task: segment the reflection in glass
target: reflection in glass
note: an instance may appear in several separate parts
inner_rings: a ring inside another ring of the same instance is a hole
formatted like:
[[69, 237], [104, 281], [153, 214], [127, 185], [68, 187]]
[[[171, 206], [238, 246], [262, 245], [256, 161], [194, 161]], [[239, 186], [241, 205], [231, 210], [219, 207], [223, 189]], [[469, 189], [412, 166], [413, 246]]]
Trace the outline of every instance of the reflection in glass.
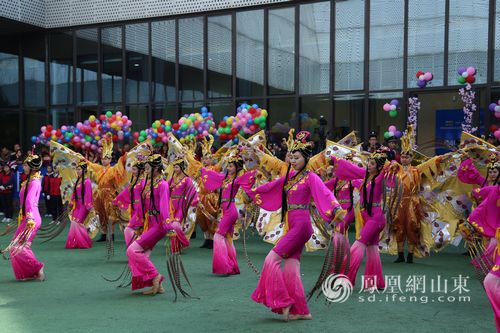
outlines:
[[102, 97], [103, 103], [119, 103], [122, 99], [122, 31], [121, 27], [117, 27], [113, 28], [106, 28], [101, 30], [101, 39], [103, 63], [102, 72]]
[[148, 105], [132, 105], [126, 107], [126, 113], [129, 118], [133, 120], [132, 131], [139, 131], [144, 129], [149, 128], [150, 124], [148, 117]]
[[409, 7], [408, 30], [408, 75], [407, 77], [408, 87], [417, 87], [416, 79], [416, 74], [419, 70], [433, 73], [433, 80], [427, 85], [434, 86], [443, 86], [444, 64], [444, 36], [445, 14], [445, 0], [421, 0], [419, 1], [409, 1]]
[[402, 88], [403, 72], [404, 26], [404, 0], [380, 0], [371, 2], [370, 15], [370, 61], [369, 66], [370, 90], [374, 90], [395, 89]]
[[295, 49], [294, 40], [295, 12], [294, 8], [286, 8], [282, 9], [269, 10], [269, 29], [268, 48], [269, 56], [268, 61], [269, 75], [269, 94], [280, 94], [291, 93], [295, 91], [294, 82], [294, 70], [295, 64], [294, 57]]
[[341, 139], [352, 131], [357, 131], [359, 137], [364, 136], [363, 130], [364, 100], [363, 95], [335, 95], [333, 104], [334, 116], [333, 132], [330, 137], [336, 141]]
[[300, 6], [300, 71], [300, 94], [329, 93], [330, 70], [330, 2], [321, 2]]
[[224, 16], [215, 16], [207, 18], [208, 70], [208, 98], [229, 97], [232, 95], [232, 62], [231, 19], [229, 14]]
[[23, 109], [24, 115], [24, 124], [23, 128], [24, 132], [24, 142], [32, 144], [31, 137], [36, 134], [41, 132], [40, 131], [41, 124], [47, 124], [47, 116], [46, 109]]
[[56, 105], [59, 104], [72, 104], [73, 61], [73, 43], [72, 32], [58, 33], [49, 34], [49, 58], [50, 80], [50, 89], [51, 103]]
[[264, 65], [264, 20], [263, 9], [254, 11], [238, 12], [236, 15], [236, 69], [238, 96], [256, 96], [263, 95]]
[[179, 79], [179, 99], [184, 101], [193, 100], [200, 100], [204, 98], [203, 93], [204, 80], [203, 75], [203, 63], [204, 59], [203, 50], [203, 17], [197, 17], [193, 18], [179, 19]]
[[164, 105], [153, 105], [153, 113], [152, 111], [153, 120], [157, 120], [161, 119], [173, 121], [175, 122], [179, 117], [177, 109], [177, 104], [168, 104]]
[[76, 31], [76, 88], [77, 104], [82, 105], [94, 105], [98, 104], [97, 81], [97, 73], [98, 71], [97, 60], [98, 38], [97, 29], [85, 29]]
[[50, 124], [51, 124], [56, 128], [60, 127], [63, 125], [70, 125], [74, 124], [74, 115], [73, 108], [68, 108], [58, 107], [60, 108], [55, 107], [57, 108], [52, 108], [51, 107], [49, 117], [50, 115]]
[[[235, 109], [231, 100], [221, 100], [219, 101], [214, 101], [207, 104], [209, 111], [213, 113], [214, 120], [217, 126], [224, 116], [228, 116], [235, 115]], [[199, 112], [199, 108], [198, 111], [196, 112]]]
[[315, 153], [324, 149], [325, 147], [324, 143], [329, 136], [332, 126], [332, 114], [329, 96], [312, 96], [310, 97], [301, 97], [300, 112], [299, 116], [300, 120], [300, 129], [308, 131], [311, 133], [311, 139], [316, 143], [313, 152]]
[[15, 38], [5, 38], [1, 44], [0, 42], [0, 107], [9, 106], [19, 106], [19, 57], [18, 55], [19, 51], [18, 40]]
[[36, 34], [27, 36], [22, 40], [22, 44], [24, 59], [24, 102], [26, 106], [45, 106], [45, 36]]
[[132, 103], [144, 103], [149, 101], [148, 57], [149, 49], [149, 42], [148, 24], [146, 23], [140, 24], [126, 25], [125, 30], [126, 62], [126, 75], [127, 79], [126, 86], [126, 90], [127, 102]]
[[268, 107], [270, 131], [271, 135], [269, 140], [270, 142], [281, 143], [281, 139], [287, 137], [290, 128], [299, 128], [298, 123], [298, 116], [296, 110], [296, 105], [295, 98], [279, 98], [274, 99], [270, 99], [268, 103]]
[[365, 0], [353, 0], [349, 1], [336, 2], [335, 7], [335, 91], [352, 90], [359, 90], [363, 89], [364, 71], [364, 17]]
[[[399, 92], [393, 92], [389, 93], [370, 94], [369, 98], [369, 131], [377, 131], [379, 143], [384, 144], [384, 132], [388, 131], [388, 127], [391, 125], [395, 125], [398, 130], [404, 131], [406, 127], [406, 103], [402, 100], [403, 94]], [[390, 117], [389, 112], [385, 112], [383, 109], [383, 105], [394, 99], [397, 99], [399, 103], [398, 116], [394, 118]]]
[[[19, 143], [20, 136], [20, 126], [19, 128], [20, 120], [20, 113], [18, 109], [13, 111], [9, 110], [2, 110], [0, 114], [1, 114], [2, 121], [0, 123], [0, 131], [2, 134], [2, 145], [11, 148], [15, 143]], [[37, 135], [35, 134], [40, 132], [40, 127], [38, 127], [37, 131], [28, 134], [32, 135]], [[29, 138], [29, 141], [25, 141], [31, 145], [31, 138]]]
[[176, 51], [175, 38], [176, 40], [175, 22], [174, 20], [151, 22], [152, 28], [152, 97], [155, 102], [175, 101], [176, 97], [175, 84], [175, 71]]
[[474, 66], [477, 70], [476, 79], [476, 83], [485, 83], [487, 79], [487, 61], [488, 39], [488, 26], [489, 0], [450, 0], [449, 37], [448, 76], [448, 81], [450, 85], [459, 84], [457, 80], [457, 69], [463, 67]]

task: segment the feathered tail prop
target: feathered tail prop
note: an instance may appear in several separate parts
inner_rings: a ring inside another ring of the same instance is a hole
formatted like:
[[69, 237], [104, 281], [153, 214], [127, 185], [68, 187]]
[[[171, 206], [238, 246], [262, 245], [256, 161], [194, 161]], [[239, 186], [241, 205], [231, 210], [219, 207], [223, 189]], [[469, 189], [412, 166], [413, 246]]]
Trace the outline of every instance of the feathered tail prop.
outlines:
[[192, 287], [183, 264], [180, 253], [181, 247], [176, 237], [176, 233], [171, 231], [168, 235], [166, 242], [166, 253], [167, 259], [166, 261], [168, 274], [174, 293], [174, 299], [173, 303], [177, 301], [177, 297], [178, 291], [184, 298], [193, 298], [200, 299], [197, 297], [193, 297], [183, 288], [181, 280], [181, 273], [189, 287], [192, 289]]
[[[314, 294], [319, 290], [321, 290], [324, 283], [328, 276], [340, 274], [347, 274], [350, 263], [350, 246], [346, 235], [339, 232], [335, 232], [332, 236], [328, 247], [325, 254], [325, 258], [321, 272], [314, 286], [308, 294], [307, 299], [308, 301], [313, 298]], [[317, 293], [316, 300], [321, 294], [322, 293]]]
[[0, 252], [5, 260], [9, 260], [10, 258], [14, 257], [23, 251], [26, 246], [30, 246], [32, 244], [29, 240], [35, 228], [25, 227], [23, 231], [18, 234], [5, 249], [0, 251]]
[[250, 258], [248, 254], [246, 242], [246, 230], [249, 225], [254, 221], [258, 220], [260, 210], [258, 206], [254, 204], [248, 204], [246, 207], [245, 217], [242, 223], [242, 229], [243, 239], [242, 239], [244, 254], [247, 264], [252, 271], [260, 278], [260, 272], [258, 268], [254, 265]]
[[16, 229], [17, 229], [18, 225], [17, 221], [15, 221], [8, 224], [7, 225], [5, 229], [1, 234], [0, 232], [0, 236], [4, 236], [12, 234]]
[[106, 243], [107, 255], [107, 260], [112, 259], [110, 258], [114, 256], [114, 250], [113, 231], [113, 225], [111, 221], [108, 221], [107, 226]]
[[[118, 285], [115, 287], [120, 288], [126, 288], [130, 286], [132, 282], [132, 274], [129, 266], [128, 263], [126, 263], [119, 276], [115, 278], [111, 278], [111, 279], [104, 276], [101, 276], [105, 281], [114, 283], [120, 281]], [[135, 234], [134, 235], [130, 243], [131, 244], [135, 241], [137, 240], [138, 236], [139, 235]]]
[[46, 239], [41, 243], [45, 243], [55, 238], [61, 234], [65, 229], [69, 218], [69, 214], [66, 209], [63, 213], [52, 222], [48, 224], [44, 229], [40, 228], [38, 234], [39, 238]]
[[483, 239], [481, 235], [477, 233], [473, 226], [470, 223], [466, 222], [460, 226], [460, 230], [462, 234], [467, 245], [469, 254], [471, 257], [471, 264], [473, 265], [476, 275], [476, 276], [483, 286], [484, 289], [484, 280], [487, 274], [490, 272], [494, 265], [493, 260], [493, 254], [487, 254], [484, 246]]

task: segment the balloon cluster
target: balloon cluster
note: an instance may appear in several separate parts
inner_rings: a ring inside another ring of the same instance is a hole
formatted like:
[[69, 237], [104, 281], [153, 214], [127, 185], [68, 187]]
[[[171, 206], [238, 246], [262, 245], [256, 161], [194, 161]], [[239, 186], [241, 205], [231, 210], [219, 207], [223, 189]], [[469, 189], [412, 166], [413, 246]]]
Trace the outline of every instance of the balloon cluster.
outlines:
[[420, 70], [416, 73], [417, 82], [416, 82], [418, 87], [422, 88], [426, 87], [427, 83], [431, 81], [433, 78], [433, 74], [429, 72], [424, 72]]
[[500, 118], [500, 101], [499, 99], [497, 103], [492, 103], [489, 105], [489, 109], [492, 113], [493, 111], [496, 118]]
[[108, 110], [105, 114], [101, 114], [98, 119], [93, 115], [83, 122], [79, 122], [74, 126], [69, 126], [65, 125], [60, 128], [56, 129], [50, 124], [41, 127], [39, 136], [33, 136], [31, 139], [33, 143], [39, 143], [47, 145], [53, 140], [61, 144], [70, 145], [78, 149], [89, 150], [97, 150], [101, 145], [100, 141], [108, 131], [113, 134], [113, 141], [118, 142], [130, 137], [132, 122], [128, 117], [120, 112], [114, 114]]
[[494, 124], [490, 126], [490, 132], [494, 134], [493, 135], [497, 138], [496, 139], [500, 141], [500, 128], [496, 125]]
[[402, 132], [398, 130], [396, 126], [394, 125], [390, 125], [387, 130], [388, 131], [384, 132], [384, 138], [387, 140], [393, 137], [400, 139], [402, 136]]
[[135, 143], [144, 141], [147, 139], [151, 141], [155, 146], [160, 146], [167, 142], [168, 138], [168, 133], [173, 133], [182, 143], [188, 141], [206, 136], [210, 134], [217, 135], [213, 114], [204, 106], [200, 109], [201, 113], [195, 113], [187, 114], [180, 118], [177, 122], [173, 123], [169, 120], [160, 119], [154, 121], [149, 129], [142, 130], [142, 131], [133, 133]]
[[474, 67], [471, 66], [466, 68], [464, 67], [459, 67], [457, 71], [459, 75], [457, 78], [458, 83], [463, 84], [467, 83], [472, 84], [475, 82], [475, 78], [476, 70]]
[[383, 106], [383, 110], [386, 112], [388, 112], [390, 117], [393, 118], [397, 117], [398, 113], [397, 111], [399, 106], [399, 101], [395, 99], [394, 99], [389, 103], [385, 103]]
[[238, 134], [242, 136], [253, 134], [266, 127], [266, 121], [268, 114], [267, 110], [261, 108], [256, 104], [251, 105], [244, 103], [238, 107], [236, 116], [225, 116], [222, 121], [220, 121], [217, 131], [220, 141], [226, 141], [233, 140], [236, 144]]

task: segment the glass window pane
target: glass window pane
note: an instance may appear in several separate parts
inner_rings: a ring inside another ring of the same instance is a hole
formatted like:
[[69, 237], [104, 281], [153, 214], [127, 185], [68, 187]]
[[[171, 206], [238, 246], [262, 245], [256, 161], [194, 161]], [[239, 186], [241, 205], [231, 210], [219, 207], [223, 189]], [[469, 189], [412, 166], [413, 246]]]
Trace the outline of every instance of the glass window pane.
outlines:
[[332, 116], [330, 100], [328, 96], [322, 96], [314, 97], [302, 97], [300, 107], [301, 107], [300, 114], [300, 129], [308, 131], [311, 133], [311, 139], [314, 141], [315, 145], [313, 153], [319, 152], [325, 148], [325, 141], [328, 137], [332, 126]]
[[369, 70], [370, 90], [397, 89], [402, 87], [403, 72], [404, 26], [404, 0], [379, 0], [370, 2], [370, 57]]
[[18, 106], [19, 104], [19, 46], [17, 38], [5, 38], [1, 44], [0, 42], [0, 107], [9, 106]]
[[97, 82], [98, 64], [97, 60], [98, 38], [97, 29], [85, 29], [76, 31], [76, 61], [77, 66], [76, 71], [76, 88], [77, 104], [82, 105], [94, 105], [98, 104]]
[[268, 76], [269, 84], [269, 94], [281, 94], [292, 93], [295, 91], [294, 82], [294, 71], [295, 63], [294, 59], [295, 47], [294, 41], [295, 17], [295, 12], [294, 8], [286, 8], [282, 9], [269, 10], [269, 25], [268, 64], [269, 72]]
[[174, 19], [169, 21], [152, 22], [152, 80], [152, 99], [157, 102], [172, 101], [176, 101], [175, 80], [176, 44], [175, 43], [176, 36], [175, 23]]
[[[209, 112], [212, 112], [215, 123], [218, 128], [218, 126], [219, 122], [222, 121], [223, 117], [226, 116], [230, 116], [235, 115], [235, 109], [234, 109], [232, 101], [228, 100], [224, 100], [220, 101], [215, 101], [211, 102], [206, 105], [208, 108]], [[194, 112], [200, 112], [198, 108], [198, 110]]]
[[341, 139], [352, 131], [357, 131], [357, 133], [362, 134], [363, 129], [364, 101], [364, 97], [361, 95], [334, 95], [334, 112], [333, 133], [329, 136], [336, 141]]
[[499, 80], [500, 82], [500, 1], [496, 1], [495, 25], [495, 48], [494, 53], [495, 51], [494, 70], [494, 80], [498, 82]]
[[[386, 144], [384, 141], [384, 135], [390, 125], [394, 125], [398, 130], [402, 131], [406, 129], [406, 118], [405, 114], [406, 104], [403, 100], [403, 94], [400, 92], [392, 92], [386, 93], [371, 94], [369, 97], [369, 131], [375, 131], [378, 135], [379, 143]], [[398, 116], [394, 118], [390, 117], [389, 113], [383, 110], [383, 105], [394, 99], [398, 99], [399, 105]]]
[[417, 87], [417, 79], [415, 75], [418, 71], [429, 72], [433, 73], [433, 80], [428, 84], [431, 86], [443, 86], [444, 64], [444, 37], [445, 15], [445, 0], [421, 0], [419, 1], [409, 1], [409, 7], [408, 30], [408, 75], [407, 77], [408, 87]]
[[149, 128], [150, 124], [148, 114], [148, 105], [132, 105], [126, 107], [126, 113], [133, 122], [132, 127], [132, 131], [140, 131]]
[[128, 25], [125, 28], [126, 64], [127, 73], [126, 74], [127, 79], [126, 86], [127, 103], [145, 103], [149, 101], [149, 82], [148, 65], [149, 43], [149, 28], [147, 23]]
[[232, 44], [231, 15], [207, 17], [208, 71], [208, 98], [227, 97], [232, 96]]
[[203, 37], [204, 28], [203, 27], [203, 17], [197, 17], [193, 18], [179, 19], [179, 74], [180, 80], [179, 95], [179, 99], [184, 101], [193, 100], [200, 100], [204, 98], [203, 88], [204, 90], [203, 64], [204, 60], [203, 49], [204, 42]]
[[45, 106], [45, 40], [44, 35], [31, 35], [26, 37], [22, 40], [22, 44], [24, 59], [24, 90], [25, 106]]
[[270, 137], [269, 142], [281, 144], [281, 139], [287, 137], [290, 128], [299, 128], [298, 123], [298, 118], [296, 110], [296, 105], [295, 98], [279, 98], [274, 99], [270, 99], [268, 103], [268, 122], [270, 126]]
[[31, 147], [31, 137], [36, 134], [40, 133], [40, 128], [43, 124], [47, 124], [46, 109], [25, 109], [24, 112], [24, 142], [26, 147]]
[[162, 119], [166, 120], [170, 120], [173, 124], [174, 123], [179, 119], [178, 114], [177, 108], [177, 104], [168, 104], [164, 105], [153, 105], [153, 111], [152, 115], [153, 117], [153, 121], [156, 120]]
[[[92, 115], [98, 117], [98, 111], [97, 107], [86, 107], [79, 109], [80, 120], [81, 119], [85, 120], [87, 119]], [[110, 111], [113, 111], [113, 109], [110, 109]]]
[[50, 89], [51, 103], [56, 105], [59, 104], [72, 104], [72, 97], [73, 93], [72, 89], [73, 75], [73, 43], [72, 32], [56, 33], [50, 34], [49, 39], [50, 42], [49, 47], [50, 53], [49, 58], [50, 80]]
[[364, 75], [364, 25], [365, 0], [353, 0], [349, 1], [336, 2], [335, 7], [335, 91], [355, 90], [359, 90], [363, 89]]
[[263, 10], [255, 10], [257, 11], [238, 12], [236, 15], [236, 50], [236, 69], [238, 96], [258, 96], [263, 95], [264, 65], [264, 17]]
[[329, 93], [330, 70], [330, 2], [321, 2], [300, 6], [300, 76], [300, 94]]
[[448, 74], [449, 85], [457, 84], [458, 68], [472, 66], [477, 69], [476, 79], [476, 83], [485, 83], [487, 79], [487, 61], [488, 39], [488, 24], [489, 0], [450, 0], [449, 39]]
[[[1, 110], [0, 115], [2, 120], [0, 123], [0, 131], [2, 134], [2, 145], [12, 149], [13, 145], [20, 142], [21, 137], [19, 124], [20, 118], [20, 114], [19, 110]], [[37, 131], [29, 133], [31, 136], [36, 135], [40, 132], [40, 123]], [[32, 143], [31, 138], [27, 141], [27, 145]]]
[[117, 103], [121, 102], [122, 98], [122, 27], [116, 27], [114, 28], [106, 28], [101, 30], [101, 41], [103, 62], [102, 73], [102, 97], [103, 103]]
[[74, 123], [74, 113], [73, 108], [66, 108], [56, 107], [50, 109], [50, 124], [52, 124], [54, 128], [57, 128], [62, 126], [63, 125], [73, 125]]

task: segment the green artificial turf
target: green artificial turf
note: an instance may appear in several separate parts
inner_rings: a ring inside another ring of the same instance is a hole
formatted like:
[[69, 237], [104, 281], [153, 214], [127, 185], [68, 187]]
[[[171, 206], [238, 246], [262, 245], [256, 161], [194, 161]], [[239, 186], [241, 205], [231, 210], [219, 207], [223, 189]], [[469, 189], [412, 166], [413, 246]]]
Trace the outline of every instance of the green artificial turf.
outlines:
[[[122, 289], [116, 288], [116, 283], [106, 282], [101, 276], [117, 277], [126, 263], [124, 243], [121, 236], [117, 237], [115, 256], [109, 261], [105, 259], [105, 244], [94, 242], [94, 248], [87, 250], [64, 250], [66, 232], [53, 241], [43, 244], [37, 239], [32, 247], [38, 258], [45, 263], [46, 282], [18, 282], [13, 277], [9, 261], [0, 261], [0, 332], [221, 332], [406, 332], [495, 332], [492, 310], [482, 287], [475, 277], [467, 256], [461, 255], [463, 249], [450, 246], [443, 252], [424, 259], [415, 259], [415, 264], [393, 264], [393, 256], [381, 255], [385, 275], [401, 275], [402, 296], [414, 295], [405, 291], [407, 278], [413, 274], [426, 275], [426, 288], [430, 289], [430, 279], [437, 279], [438, 275], [448, 280], [448, 296], [460, 296], [450, 291], [454, 288], [452, 278], [461, 274], [469, 277], [466, 288], [470, 290], [461, 295], [470, 296], [470, 302], [436, 302], [438, 294], [427, 291], [423, 295], [428, 297], [428, 303], [391, 301], [393, 296], [382, 294], [375, 303], [359, 302], [359, 296], [367, 297], [371, 295], [366, 292], [359, 294], [359, 282], [364, 266], [358, 272], [358, 284], [350, 298], [344, 303], [325, 304], [324, 298], [309, 303], [313, 321], [282, 322], [279, 316], [251, 300], [250, 295], [257, 284], [257, 276], [249, 269], [243, 256], [241, 241], [235, 241], [242, 275], [227, 277], [218, 277], [211, 274], [211, 250], [200, 249], [202, 238], [192, 240], [190, 248], [184, 251], [182, 258], [193, 286], [192, 294], [198, 296], [200, 300], [180, 298], [173, 304], [173, 293], [167, 280], [164, 284], [167, 293], [153, 297], [131, 292], [130, 288]], [[312, 287], [322, 266], [323, 252], [303, 254], [301, 265], [302, 278], [306, 292]], [[249, 255], [259, 269], [271, 246], [252, 236], [248, 241]], [[153, 261], [162, 274], [166, 274], [164, 243], [155, 248], [152, 254]], [[9, 239], [2, 237], [0, 244], [4, 247]]]

